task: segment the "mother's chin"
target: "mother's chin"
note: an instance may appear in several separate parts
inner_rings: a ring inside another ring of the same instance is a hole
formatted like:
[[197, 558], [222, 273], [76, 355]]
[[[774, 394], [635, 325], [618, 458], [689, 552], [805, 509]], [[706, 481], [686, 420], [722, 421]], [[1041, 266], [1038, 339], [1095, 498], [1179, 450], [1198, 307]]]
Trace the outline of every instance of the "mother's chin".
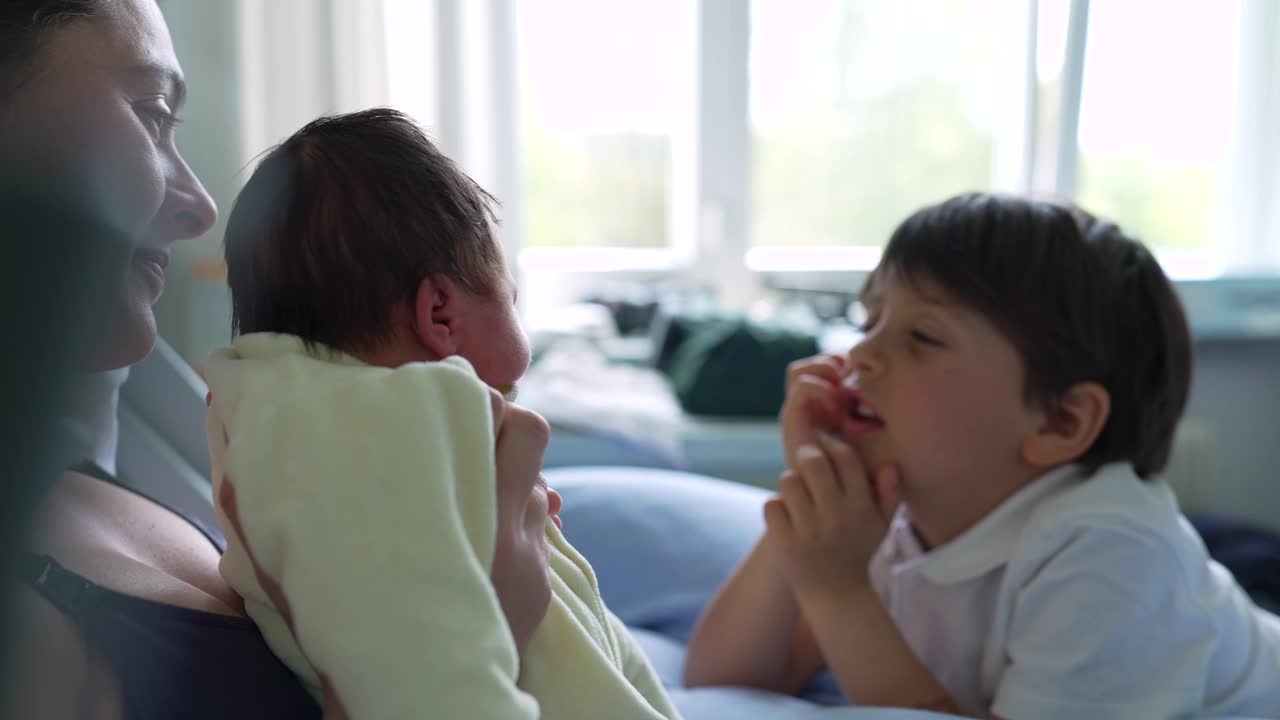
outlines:
[[[131, 365], [145, 358], [154, 347], [157, 337], [157, 327], [152, 305], [160, 297], [153, 268], [144, 267], [131, 258], [121, 277], [121, 281], [111, 294], [111, 299], [102, 307], [92, 348], [89, 357], [89, 366], [83, 369], [88, 372], [106, 371]], [[159, 287], [163, 287], [162, 275]]]

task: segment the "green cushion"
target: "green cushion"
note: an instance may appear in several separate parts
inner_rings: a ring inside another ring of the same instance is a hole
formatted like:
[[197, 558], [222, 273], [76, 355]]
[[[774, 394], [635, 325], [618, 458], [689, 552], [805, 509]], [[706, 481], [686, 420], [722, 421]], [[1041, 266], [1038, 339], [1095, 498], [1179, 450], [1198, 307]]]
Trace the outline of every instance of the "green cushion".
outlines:
[[675, 350], [671, 363], [670, 376], [676, 396], [685, 411], [693, 414], [754, 417], [773, 417], [780, 411], [785, 391], [785, 371], [790, 362], [816, 354], [818, 350], [817, 338], [811, 334], [782, 328], [768, 327], [738, 317], [713, 320], [701, 325]]

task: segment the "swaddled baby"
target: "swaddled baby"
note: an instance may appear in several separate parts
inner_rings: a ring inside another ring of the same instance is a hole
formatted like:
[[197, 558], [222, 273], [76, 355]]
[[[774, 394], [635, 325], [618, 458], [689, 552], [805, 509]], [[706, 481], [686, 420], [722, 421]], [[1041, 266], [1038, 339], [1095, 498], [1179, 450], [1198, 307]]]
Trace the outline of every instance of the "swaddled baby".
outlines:
[[549, 431], [544, 420], [503, 400], [493, 388], [512, 385], [529, 366], [528, 344], [514, 313], [515, 288], [492, 232], [491, 197], [439, 153], [412, 122], [390, 110], [375, 110], [313, 121], [266, 156], [240, 195], [227, 225], [226, 251], [237, 341], [212, 355], [205, 369], [212, 391], [208, 427], [221, 520], [230, 542], [220, 567], [279, 657], [320, 697], [326, 684], [351, 717], [674, 718], [676, 714], [645, 658], [601, 600], [592, 569], [558, 532], [559, 497], [547, 488], [539, 471]]

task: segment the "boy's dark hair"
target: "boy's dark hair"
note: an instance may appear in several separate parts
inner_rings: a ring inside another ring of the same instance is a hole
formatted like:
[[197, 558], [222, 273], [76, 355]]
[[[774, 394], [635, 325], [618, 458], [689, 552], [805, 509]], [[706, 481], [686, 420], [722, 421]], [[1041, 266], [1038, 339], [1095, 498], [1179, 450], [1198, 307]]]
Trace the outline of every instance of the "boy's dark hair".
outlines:
[[1113, 224], [1074, 207], [1016, 197], [976, 193], [961, 195], [914, 213], [894, 231], [877, 269], [866, 279], [864, 294], [891, 271], [910, 281], [927, 278], [939, 284], [955, 300], [976, 310], [995, 324], [1016, 346], [1026, 371], [1026, 399], [1054, 408], [1067, 390], [1080, 381], [1096, 381], [1110, 393], [1110, 415], [1096, 441], [1078, 461], [1091, 472], [1111, 461], [1129, 461], [1144, 480], [1163, 470], [1170, 457], [1175, 429], [1186, 404], [1192, 368], [1192, 345], [1184, 310], [1168, 278], [1146, 247]]
[[391, 338], [390, 312], [398, 304], [412, 300], [422, 279], [434, 275], [448, 276], [468, 292], [490, 296], [504, 267], [501, 251], [493, 235], [495, 199], [442, 154], [411, 119], [395, 110], [379, 108], [317, 119], [303, 127], [265, 156], [236, 200], [228, 220], [225, 241], [234, 333], [275, 332], [299, 336], [307, 342], [349, 351], [370, 349]]

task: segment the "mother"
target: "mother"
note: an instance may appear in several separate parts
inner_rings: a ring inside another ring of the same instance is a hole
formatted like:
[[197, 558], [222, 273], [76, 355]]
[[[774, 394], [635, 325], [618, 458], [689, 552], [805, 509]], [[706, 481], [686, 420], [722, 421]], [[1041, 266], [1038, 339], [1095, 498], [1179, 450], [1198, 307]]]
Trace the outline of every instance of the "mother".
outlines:
[[[217, 572], [222, 540], [180, 514], [126, 488], [95, 467], [80, 466], [62, 473], [40, 499], [33, 527], [22, 547], [11, 674], [0, 716], [30, 718], [318, 718], [322, 712], [266, 647], [254, 625], [242, 615], [241, 602]], [[0, 168], [26, 187], [56, 189], [58, 204], [71, 202], [102, 225], [103, 235], [129, 238], [112, 263], [98, 267], [98, 295], [80, 308], [98, 319], [86, 350], [74, 359], [81, 372], [123, 367], [146, 357], [156, 340], [152, 306], [162, 291], [172, 243], [204, 234], [216, 222], [215, 204], [180, 155], [173, 136], [186, 89], [165, 22], [154, 0], [3, 0], [0, 17]], [[498, 446], [498, 464], [538, 471], [538, 457]], [[48, 238], [21, 238], [37, 249]], [[511, 433], [514, 413], [505, 414], [504, 427]]]

